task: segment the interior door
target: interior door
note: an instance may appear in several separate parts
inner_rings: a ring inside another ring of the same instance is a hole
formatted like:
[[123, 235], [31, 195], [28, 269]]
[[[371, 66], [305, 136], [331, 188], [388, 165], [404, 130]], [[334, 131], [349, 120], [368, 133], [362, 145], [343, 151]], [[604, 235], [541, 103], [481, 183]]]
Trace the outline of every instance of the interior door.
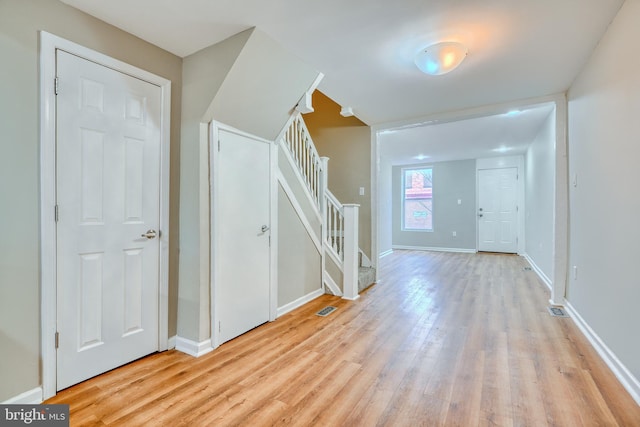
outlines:
[[159, 231], [161, 89], [154, 85], [59, 50], [56, 57], [59, 90], [57, 98], [56, 193], [58, 209], [57, 234], [57, 322], [58, 334], [57, 367], [57, 390], [62, 389], [158, 350]]
[[479, 170], [478, 185], [479, 190], [478, 199], [478, 217], [479, 251], [510, 253], [517, 253], [517, 234], [518, 230], [517, 217], [517, 168], [505, 168], [501, 169], [493, 169]]
[[217, 217], [216, 222], [215, 302], [218, 344], [232, 339], [269, 320], [270, 272], [270, 144], [261, 140], [226, 130], [220, 129], [218, 135], [216, 202], [214, 213]]

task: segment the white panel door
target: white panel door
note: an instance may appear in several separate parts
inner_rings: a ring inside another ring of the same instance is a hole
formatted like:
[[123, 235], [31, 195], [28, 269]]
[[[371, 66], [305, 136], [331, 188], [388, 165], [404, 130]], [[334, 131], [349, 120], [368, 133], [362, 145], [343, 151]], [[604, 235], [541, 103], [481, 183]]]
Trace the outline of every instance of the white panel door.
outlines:
[[215, 213], [217, 217], [216, 224], [216, 283], [215, 302], [219, 345], [269, 321], [270, 294], [270, 144], [263, 141], [221, 129], [219, 133], [218, 172], [217, 192]]
[[478, 215], [479, 251], [511, 253], [517, 253], [517, 168], [504, 168], [502, 169], [493, 169], [479, 170], [478, 185], [479, 190], [478, 199]]
[[57, 51], [57, 73], [59, 80], [59, 93], [57, 97], [57, 134], [56, 159], [58, 218], [57, 229], [57, 317], [59, 340], [57, 355], [57, 390], [64, 388], [158, 350], [159, 228], [160, 146], [161, 88], [62, 51]]

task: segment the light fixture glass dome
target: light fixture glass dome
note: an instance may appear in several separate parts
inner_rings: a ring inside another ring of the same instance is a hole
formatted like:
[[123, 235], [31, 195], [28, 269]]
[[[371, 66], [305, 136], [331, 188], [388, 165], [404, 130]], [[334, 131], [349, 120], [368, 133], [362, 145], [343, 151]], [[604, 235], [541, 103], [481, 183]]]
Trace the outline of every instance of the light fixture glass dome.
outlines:
[[456, 42], [441, 42], [426, 47], [420, 50], [415, 57], [415, 63], [420, 70], [425, 73], [431, 75], [439, 75], [447, 73], [453, 70], [463, 61], [467, 54], [467, 49], [463, 44]]

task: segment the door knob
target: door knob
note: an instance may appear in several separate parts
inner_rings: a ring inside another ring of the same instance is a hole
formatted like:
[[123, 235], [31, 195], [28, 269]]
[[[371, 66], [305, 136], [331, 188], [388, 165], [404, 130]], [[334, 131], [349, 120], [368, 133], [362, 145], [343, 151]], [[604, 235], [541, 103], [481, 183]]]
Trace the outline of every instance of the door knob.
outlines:
[[265, 225], [264, 224], [261, 228], [261, 232], [263, 232], [263, 233], [269, 230], [270, 228], [269, 226]]
[[141, 233], [141, 237], [144, 237], [148, 239], [152, 239], [156, 237], [157, 236], [157, 232], [155, 230], [151, 229], [149, 229], [146, 233], [142, 234]]
[[479, 212], [478, 217], [483, 217], [483, 215], [484, 214], [480, 213]]

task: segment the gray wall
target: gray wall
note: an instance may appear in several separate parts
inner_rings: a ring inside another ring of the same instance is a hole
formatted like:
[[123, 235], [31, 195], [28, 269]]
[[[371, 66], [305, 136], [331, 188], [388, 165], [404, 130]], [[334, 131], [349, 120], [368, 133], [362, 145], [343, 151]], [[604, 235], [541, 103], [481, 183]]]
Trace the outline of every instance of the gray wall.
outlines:
[[[476, 160], [462, 160], [458, 161], [443, 162], [424, 165], [433, 167], [433, 232], [411, 231], [403, 231], [401, 222], [402, 172], [403, 166], [394, 166], [392, 170], [392, 203], [393, 207], [392, 224], [392, 241], [394, 247], [401, 246], [432, 248], [465, 249], [475, 250], [476, 246]], [[451, 236], [453, 231], [457, 233], [456, 237]], [[414, 168], [421, 165], [409, 165]], [[456, 203], [461, 199], [461, 204]]]
[[525, 204], [526, 208], [525, 221], [525, 252], [547, 279], [549, 284], [553, 277], [554, 211], [555, 175], [555, 110], [545, 121], [536, 137], [526, 152], [525, 161]]
[[569, 267], [578, 266], [577, 279], [568, 278], [567, 298], [593, 330], [637, 379], [640, 379], [640, 342], [637, 331], [640, 320], [640, 278], [638, 274], [638, 256], [640, 199], [638, 195], [640, 146], [639, 142], [640, 128], [640, 57], [636, 54], [640, 31], [640, 1], [626, 1], [568, 93], [569, 182], [577, 174], [577, 187], [570, 186], [570, 220]]
[[[0, 402], [41, 385], [40, 370], [39, 195], [39, 154], [38, 30], [44, 30], [156, 74], [172, 81], [171, 162], [170, 200], [179, 200], [179, 171], [182, 63], [181, 59], [118, 29], [54, 0], [0, 0], [0, 54], [2, 58], [0, 69], [0, 202], [2, 209], [0, 215]], [[173, 335], [176, 331], [178, 255], [178, 203], [171, 203], [170, 259], [169, 332]]]

